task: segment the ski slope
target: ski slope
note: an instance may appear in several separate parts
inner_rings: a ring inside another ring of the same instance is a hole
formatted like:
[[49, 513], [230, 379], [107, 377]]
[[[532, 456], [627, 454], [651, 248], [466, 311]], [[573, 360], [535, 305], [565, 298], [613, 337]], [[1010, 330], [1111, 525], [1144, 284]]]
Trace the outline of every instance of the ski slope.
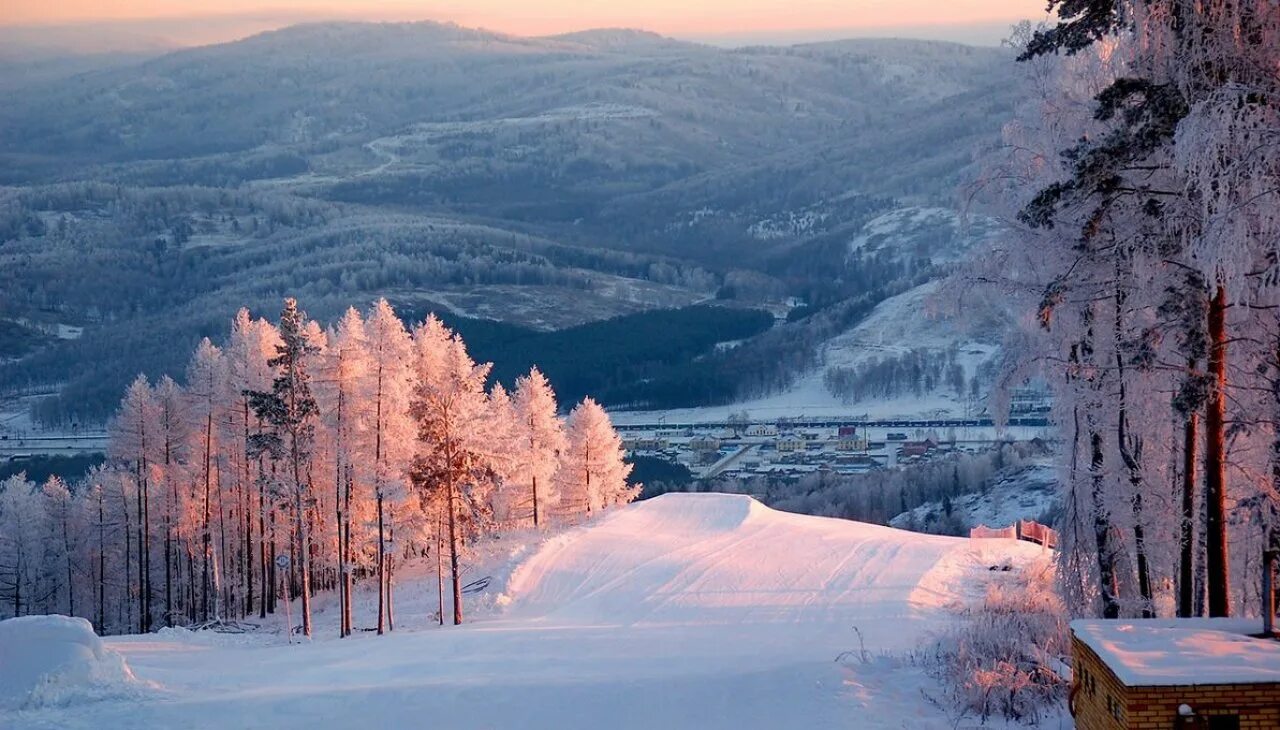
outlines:
[[[178, 632], [108, 639], [107, 646], [123, 655], [146, 694], [0, 714], [0, 728], [301, 728], [328, 727], [559, 728], [952, 727], [954, 719], [922, 697], [931, 685], [921, 672], [887, 654], [912, 649], [951, 618], [947, 607], [978, 590], [989, 564], [1036, 555], [1039, 547], [1008, 541], [971, 542], [857, 523], [776, 512], [745, 496], [673, 493], [608, 513], [550, 539], [518, 561], [491, 612], [458, 629], [430, 627], [423, 612], [401, 607], [396, 634], [339, 640], [324, 633], [308, 645], [287, 645], [258, 636], [233, 638]], [[865, 642], [866, 660], [836, 662], [837, 654], [860, 648], [858, 632]]]

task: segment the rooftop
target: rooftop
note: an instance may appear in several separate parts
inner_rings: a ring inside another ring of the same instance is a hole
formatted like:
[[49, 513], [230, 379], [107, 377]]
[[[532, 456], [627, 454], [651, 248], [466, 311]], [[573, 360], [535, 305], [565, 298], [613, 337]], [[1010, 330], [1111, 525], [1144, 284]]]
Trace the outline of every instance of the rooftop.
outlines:
[[1126, 686], [1158, 686], [1260, 683], [1280, 683], [1280, 640], [1255, 638], [1262, 630], [1261, 619], [1194, 619], [1099, 620], [1078, 620], [1071, 623], [1072, 633], [1098, 655]]

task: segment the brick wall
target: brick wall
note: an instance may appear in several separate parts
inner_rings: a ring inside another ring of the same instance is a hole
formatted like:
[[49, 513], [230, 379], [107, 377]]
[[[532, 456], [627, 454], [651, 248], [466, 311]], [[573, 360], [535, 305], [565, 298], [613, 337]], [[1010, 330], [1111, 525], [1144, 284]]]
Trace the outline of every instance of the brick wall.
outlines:
[[[1280, 683], [1146, 687], [1126, 687], [1088, 646], [1073, 637], [1074, 673], [1077, 686], [1074, 699], [1076, 727], [1080, 730], [1169, 730], [1175, 728], [1204, 728], [1209, 717], [1219, 715], [1239, 715], [1241, 730], [1277, 730], [1280, 726]], [[1189, 704], [1201, 720], [1191, 723], [1181, 722], [1177, 712], [1180, 704]]]

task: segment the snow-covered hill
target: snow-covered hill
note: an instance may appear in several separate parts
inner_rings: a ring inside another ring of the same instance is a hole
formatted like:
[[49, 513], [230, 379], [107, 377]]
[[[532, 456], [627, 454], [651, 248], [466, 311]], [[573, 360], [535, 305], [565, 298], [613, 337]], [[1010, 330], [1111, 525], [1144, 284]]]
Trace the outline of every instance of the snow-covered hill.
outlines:
[[[0, 716], [0, 726], [31, 728], [148, 727], [398, 727], [425, 725], [454, 728], [598, 728], [953, 727], [953, 719], [921, 695], [932, 686], [921, 671], [880, 653], [908, 649], [950, 620], [947, 606], [978, 592], [991, 564], [1034, 557], [1040, 548], [1011, 541], [988, 541], [976, 549], [966, 540], [935, 537], [838, 520], [779, 513], [741, 495], [669, 495], [618, 510], [551, 539], [517, 565], [493, 613], [460, 628], [434, 628], [421, 612], [399, 609], [396, 633], [339, 640], [323, 635], [308, 645], [283, 646], [278, 637], [229, 640], [179, 632], [109, 639], [108, 647], [123, 654], [138, 680], [158, 685], [140, 698], [44, 708]], [[859, 647], [855, 626], [865, 641], [869, 660], [838, 664], [836, 654]]]
[[[1061, 477], [1058, 469], [1049, 463], [1031, 465], [1000, 476], [981, 490], [951, 499], [951, 515], [955, 521], [955, 526], [966, 529], [982, 525], [995, 528], [1007, 527], [1019, 520], [1041, 520], [1059, 508], [1058, 482]], [[946, 508], [943, 502], [930, 502], [893, 518], [889, 524], [904, 529], [931, 531], [944, 522]]]

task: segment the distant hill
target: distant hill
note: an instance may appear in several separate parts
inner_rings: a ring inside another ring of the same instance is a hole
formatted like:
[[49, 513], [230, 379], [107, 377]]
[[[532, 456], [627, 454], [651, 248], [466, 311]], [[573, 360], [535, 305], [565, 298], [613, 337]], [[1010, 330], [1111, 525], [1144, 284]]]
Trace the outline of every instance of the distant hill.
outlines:
[[[50, 340], [0, 367], [0, 382], [28, 389], [82, 380], [86, 361], [105, 374], [76, 402], [99, 415], [130, 372], [168, 370], [186, 353], [151, 343], [219, 334], [242, 303], [269, 315], [289, 292], [322, 319], [381, 295], [467, 317], [497, 319], [541, 330], [703, 302], [766, 310], [792, 323], [749, 339], [749, 346], [699, 355], [667, 374], [663, 393], [684, 392], [674, 380], [698, 378], [718, 385], [688, 392], [757, 393], [786, 385], [815, 358], [814, 346], [852, 326], [879, 301], [929, 279], [940, 262], [889, 256], [850, 260], [848, 246], [867, 224], [904, 207], [948, 208], [978, 144], [993, 141], [1016, 96], [1006, 50], [921, 41], [857, 40], [782, 47], [716, 48], [632, 30], [609, 29], [530, 39], [437, 23], [313, 23], [262, 33], [239, 41], [48, 74], [18, 71], [20, 92], [0, 107], [0, 312], [9, 322], [83, 327], [83, 338]], [[629, 401], [670, 403], [631, 391]]]

